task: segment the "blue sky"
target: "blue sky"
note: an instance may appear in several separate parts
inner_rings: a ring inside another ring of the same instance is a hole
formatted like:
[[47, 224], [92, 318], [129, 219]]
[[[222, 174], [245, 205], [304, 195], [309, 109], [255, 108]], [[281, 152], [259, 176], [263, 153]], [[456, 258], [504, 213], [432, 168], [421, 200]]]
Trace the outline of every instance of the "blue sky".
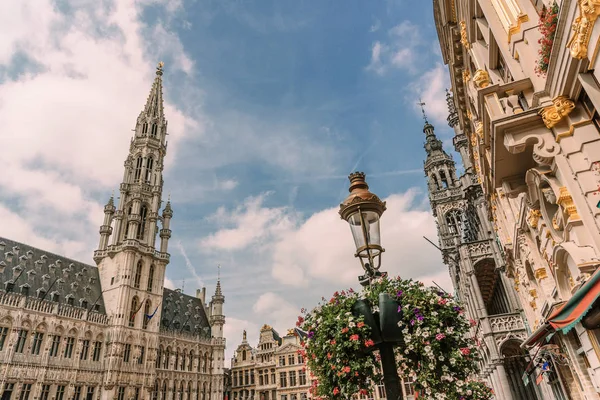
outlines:
[[388, 1], [151, 1], [10, 1], [0, 4], [0, 124], [0, 141], [12, 144], [0, 182], [0, 235], [91, 263], [104, 203], [120, 182], [132, 127], [150, 89], [155, 62], [165, 61], [165, 99], [170, 138], [165, 175], [165, 193], [171, 192], [174, 211], [167, 284], [192, 293], [203, 284], [213, 293], [218, 264], [222, 265], [222, 284], [226, 299], [228, 356], [240, 340], [242, 329], [248, 329], [250, 341], [256, 340], [259, 326], [267, 322], [282, 331], [291, 326], [300, 307], [310, 307], [333, 291], [354, 285], [361, 266], [353, 257], [350, 231], [335, 213], [347, 193], [347, 175], [354, 170], [365, 171], [372, 190], [389, 203], [383, 219], [384, 270], [449, 285], [440, 256], [420, 236], [435, 237], [435, 228], [424, 191], [422, 118], [416, 101], [422, 97], [439, 136], [450, 145], [451, 132], [445, 123], [447, 76], [440, 57], [430, 2]]

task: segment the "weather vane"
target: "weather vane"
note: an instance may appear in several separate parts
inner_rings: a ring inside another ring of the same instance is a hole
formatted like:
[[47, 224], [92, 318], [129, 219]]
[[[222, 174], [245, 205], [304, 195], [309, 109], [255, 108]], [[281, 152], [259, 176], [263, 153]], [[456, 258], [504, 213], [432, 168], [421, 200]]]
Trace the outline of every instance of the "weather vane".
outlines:
[[220, 280], [220, 274], [221, 266], [219, 263], [218, 268], [218, 280]]
[[419, 105], [421, 108], [422, 112], [424, 121], [427, 123], [428, 122], [427, 117], [424, 106], [427, 104], [421, 100], [423, 99], [420, 98], [418, 103], [416, 104]]

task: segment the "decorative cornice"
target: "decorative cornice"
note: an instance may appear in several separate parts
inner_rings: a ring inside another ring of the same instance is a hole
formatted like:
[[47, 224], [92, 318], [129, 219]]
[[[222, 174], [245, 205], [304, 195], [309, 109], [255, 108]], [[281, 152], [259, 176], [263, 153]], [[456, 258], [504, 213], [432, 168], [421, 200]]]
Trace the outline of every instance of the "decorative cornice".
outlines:
[[559, 143], [564, 138], [573, 136], [574, 132], [574, 130], [578, 127], [584, 126], [589, 124], [593, 122], [590, 118], [585, 120], [579, 121], [574, 123], [570, 125], [569, 130], [564, 132], [558, 133], [556, 135], [556, 142]]
[[544, 123], [548, 129], [553, 127], [562, 120], [565, 116], [569, 115], [571, 111], [575, 108], [574, 102], [566, 96], [559, 96], [552, 100], [553, 105], [544, 107], [539, 113], [542, 117]]
[[522, 14], [519, 14], [515, 23], [509, 27], [508, 34], [508, 41], [510, 44], [512, 36], [520, 31], [522, 23], [528, 22], [529, 20], [528, 15], [526, 14], [520, 13]]
[[567, 44], [567, 46], [570, 50], [572, 57], [579, 59], [587, 57], [589, 43], [594, 25], [600, 14], [600, 0], [578, 0], [579, 11], [579, 15], [572, 24], [573, 35]]
[[557, 200], [557, 204], [561, 205], [565, 210], [569, 217], [569, 221], [581, 219], [579, 215], [573, 200], [567, 188], [563, 186], [559, 190], [559, 196]]
[[490, 85], [490, 78], [489, 74], [486, 70], [480, 69], [479, 69], [474, 73], [473, 80], [473, 81], [478, 88], [484, 88]]
[[461, 42], [465, 49], [470, 50], [471, 48], [471, 44], [468, 39], [467, 29], [465, 21], [461, 21], [460, 24], [460, 28]]

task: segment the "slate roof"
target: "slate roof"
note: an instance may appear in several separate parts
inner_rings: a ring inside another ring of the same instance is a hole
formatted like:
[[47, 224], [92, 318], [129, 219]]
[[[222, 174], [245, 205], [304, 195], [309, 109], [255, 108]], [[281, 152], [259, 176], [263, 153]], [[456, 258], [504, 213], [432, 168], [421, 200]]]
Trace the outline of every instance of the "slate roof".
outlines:
[[8, 239], [0, 237], [0, 292], [9, 291], [25, 294], [32, 297], [41, 297], [46, 293], [45, 300], [91, 309], [92, 308], [101, 314], [105, 314], [105, 310], [102, 297], [102, 291], [97, 267], [89, 265]]
[[163, 289], [163, 297], [160, 331], [167, 331], [186, 332], [199, 335], [206, 338], [211, 338], [211, 328], [201, 299], [183, 293], [179, 290]]

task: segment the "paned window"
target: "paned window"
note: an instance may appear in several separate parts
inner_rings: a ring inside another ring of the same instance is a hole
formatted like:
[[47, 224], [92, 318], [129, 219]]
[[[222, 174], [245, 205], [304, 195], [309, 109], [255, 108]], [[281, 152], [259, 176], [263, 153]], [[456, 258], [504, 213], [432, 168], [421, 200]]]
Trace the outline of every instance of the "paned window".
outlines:
[[293, 365], [295, 360], [295, 359], [294, 355], [288, 355], [288, 365]]
[[125, 396], [125, 387], [122, 386], [118, 388], [118, 400], [124, 400]]
[[40, 400], [49, 400], [50, 394], [50, 385], [45, 384], [41, 386], [43, 387], [42, 388], [40, 396]]
[[152, 291], [153, 282], [154, 276], [154, 272], [155, 268], [153, 264], [151, 264], [149, 269], [147, 285], [147, 291]]
[[21, 394], [20, 392], [19, 400], [29, 400], [29, 396], [30, 398], [32, 384], [28, 383], [24, 383], [23, 385], [22, 383]]
[[280, 387], [284, 388], [287, 387], [287, 374], [285, 372], [281, 372], [280, 375]]
[[28, 331], [23, 329], [19, 329], [17, 341], [15, 345], [15, 352], [18, 353], [23, 353], [27, 339]]
[[303, 386], [307, 384], [306, 377], [306, 372], [305, 370], [301, 370], [298, 372], [299, 380], [299, 385]]
[[74, 389], [74, 393], [72, 399], [73, 400], [80, 400], [81, 396], [82, 388], [82, 386], [75, 386]]
[[135, 288], [139, 288], [140, 286], [142, 271], [142, 263], [140, 260], [137, 264], [134, 281], [134, 286]]
[[64, 353], [64, 358], [71, 358], [72, 356], [74, 346], [75, 342], [75, 338], [73, 337], [68, 337], [66, 343], [66, 345]]
[[129, 362], [130, 358], [131, 348], [131, 344], [127, 343], [129, 344], [125, 344], [124, 352], [123, 357], [123, 361], [125, 362]]
[[88, 386], [87, 391], [86, 400], [93, 400], [94, 396], [95, 388], [94, 386]]
[[57, 388], [55, 399], [56, 400], [63, 400], [64, 398], [65, 390], [65, 386], [63, 385], [58, 385]]
[[34, 335], [32, 349], [32, 354], [35, 355], [39, 355], [43, 339], [44, 334], [40, 332], [35, 332]]
[[101, 350], [102, 346], [102, 342], [98, 341], [97, 340], [94, 344], [93, 356], [92, 360], [95, 361], [99, 361], [100, 359]]
[[285, 356], [279, 356], [279, 364], [280, 366], [284, 366], [286, 365], [285, 362]]
[[6, 338], [8, 334], [8, 327], [0, 327], [0, 351], [3, 350], [5, 342], [6, 342]]
[[90, 341], [88, 340], [84, 340], [82, 344], [82, 349], [80, 355], [80, 359], [83, 360], [87, 360], [89, 351]]
[[290, 371], [289, 374], [289, 382], [291, 387], [296, 386], [296, 371]]
[[58, 355], [59, 347], [60, 349], [61, 336], [57, 335], [53, 335], [52, 338], [52, 343], [49, 354], [50, 357], [55, 357]]
[[140, 355], [138, 359], [138, 364], [143, 364], [145, 355], [145, 348], [146, 347], [142, 346], [140, 348]]

